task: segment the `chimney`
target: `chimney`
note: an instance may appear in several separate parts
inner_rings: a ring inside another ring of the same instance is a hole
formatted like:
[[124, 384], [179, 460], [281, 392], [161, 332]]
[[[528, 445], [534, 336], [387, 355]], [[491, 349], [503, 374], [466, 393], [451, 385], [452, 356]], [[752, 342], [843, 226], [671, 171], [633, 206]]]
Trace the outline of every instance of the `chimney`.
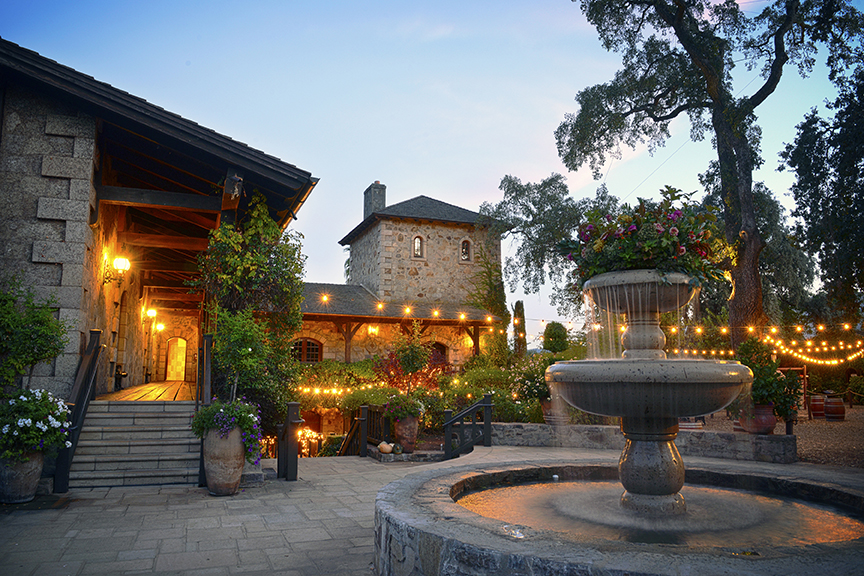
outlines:
[[386, 206], [386, 186], [379, 181], [377, 180], [364, 191], [364, 208], [363, 221], [374, 213], [383, 210]]

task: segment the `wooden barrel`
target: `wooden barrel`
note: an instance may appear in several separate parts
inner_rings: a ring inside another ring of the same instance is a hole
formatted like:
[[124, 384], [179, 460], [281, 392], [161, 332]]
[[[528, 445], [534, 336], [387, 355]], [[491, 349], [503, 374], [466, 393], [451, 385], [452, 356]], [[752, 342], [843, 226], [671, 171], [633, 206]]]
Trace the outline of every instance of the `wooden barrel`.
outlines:
[[825, 396], [820, 394], [816, 394], [810, 396], [810, 406], [811, 412], [813, 419], [825, 419]]
[[825, 399], [824, 408], [824, 415], [826, 420], [831, 421], [841, 421], [845, 420], [845, 407], [842, 398], [838, 397], [829, 397]]

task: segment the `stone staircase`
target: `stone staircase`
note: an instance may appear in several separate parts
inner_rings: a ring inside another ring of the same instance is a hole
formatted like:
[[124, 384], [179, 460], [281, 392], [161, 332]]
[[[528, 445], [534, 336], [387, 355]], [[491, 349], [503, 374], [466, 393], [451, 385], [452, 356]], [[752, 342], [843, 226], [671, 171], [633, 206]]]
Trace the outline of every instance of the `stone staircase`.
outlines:
[[190, 426], [195, 406], [194, 402], [172, 401], [92, 401], [90, 405], [80, 434], [79, 441], [70, 469], [70, 488], [176, 484], [192, 484], [198, 482], [200, 441], [192, 432]]

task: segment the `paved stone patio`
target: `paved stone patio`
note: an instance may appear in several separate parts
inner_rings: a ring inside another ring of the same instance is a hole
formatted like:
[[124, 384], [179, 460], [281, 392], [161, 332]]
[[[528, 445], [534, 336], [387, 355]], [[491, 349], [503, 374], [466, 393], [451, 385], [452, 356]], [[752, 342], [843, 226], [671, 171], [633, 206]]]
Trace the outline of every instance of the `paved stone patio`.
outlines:
[[[0, 572], [3, 576], [36, 575], [134, 574], [221, 575], [233, 574], [310, 576], [333, 575], [372, 575], [374, 503], [380, 487], [413, 472], [432, 468], [558, 457], [572, 461], [584, 458], [618, 461], [617, 451], [498, 447], [478, 448], [471, 454], [449, 462], [421, 464], [404, 462], [382, 463], [370, 458], [353, 457], [300, 459], [298, 482], [270, 480], [260, 487], [247, 489], [232, 497], [219, 498], [208, 496], [206, 489], [193, 486], [148, 487], [72, 490], [64, 498], [44, 497], [42, 510], [0, 510]], [[726, 461], [731, 469], [768, 468], [781, 475], [796, 474], [802, 470], [821, 475], [826, 482], [850, 483], [864, 491], [864, 474], [854, 471], [805, 464], [779, 465]]]

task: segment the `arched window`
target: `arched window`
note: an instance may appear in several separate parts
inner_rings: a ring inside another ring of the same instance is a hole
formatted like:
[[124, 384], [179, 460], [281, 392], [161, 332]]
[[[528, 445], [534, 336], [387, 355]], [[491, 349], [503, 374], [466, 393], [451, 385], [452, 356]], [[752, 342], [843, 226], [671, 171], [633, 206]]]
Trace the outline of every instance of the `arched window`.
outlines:
[[295, 360], [299, 362], [315, 363], [321, 361], [321, 343], [313, 339], [307, 338], [300, 338], [293, 343], [292, 348], [292, 352]]
[[461, 242], [460, 249], [460, 261], [465, 262], [471, 261], [472, 254], [471, 253], [471, 241], [466, 239]]
[[424, 258], [424, 242], [422, 236], [414, 236], [412, 243], [412, 258]]
[[448, 348], [445, 344], [438, 342], [434, 342], [432, 345], [433, 353], [433, 357], [432, 362], [445, 363], [449, 362], [448, 353]]

